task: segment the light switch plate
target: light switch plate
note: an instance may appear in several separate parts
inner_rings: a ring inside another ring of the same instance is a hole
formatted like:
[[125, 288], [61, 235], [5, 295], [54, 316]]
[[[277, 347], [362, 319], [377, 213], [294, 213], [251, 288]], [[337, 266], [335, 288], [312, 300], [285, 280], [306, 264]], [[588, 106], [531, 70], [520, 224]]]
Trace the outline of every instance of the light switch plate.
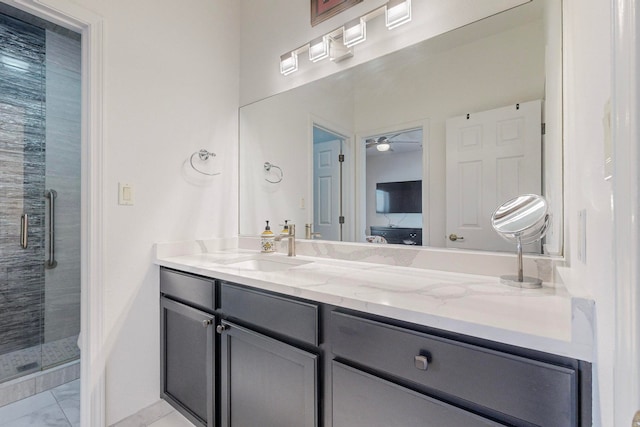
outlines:
[[118, 183], [118, 204], [128, 206], [134, 204], [134, 192], [132, 184], [122, 183]]

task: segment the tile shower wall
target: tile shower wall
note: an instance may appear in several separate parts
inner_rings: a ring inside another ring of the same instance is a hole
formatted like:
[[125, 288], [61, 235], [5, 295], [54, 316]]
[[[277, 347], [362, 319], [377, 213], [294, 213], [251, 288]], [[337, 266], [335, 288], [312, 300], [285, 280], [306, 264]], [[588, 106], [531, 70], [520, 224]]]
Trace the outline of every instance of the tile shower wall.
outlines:
[[[30, 17], [21, 16], [17, 19], [0, 13], [0, 361], [0, 381], [75, 359], [80, 355], [76, 343], [80, 325], [80, 202], [81, 64], [80, 36], [61, 28], [38, 21], [33, 25]], [[48, 201], [43, 197], [46, 189], [54, 189], [58, 195], [56, 199], [56, 259], [59, 265], [54, 269], [44, 269], [47, 257], [49, 223], [46, 211]], [[20, 218], [23, 213], [29, 214], [29, 244], [26, 250], [20, 247]]]
[[[3, 117], [0, 121], [0, 222], [0, 333], [0, 354], [39, 345], [41, 341], [41, 315], [43, 299], [44, 266], [44, 186], [45, 135], [44, 131], [45, 113], [44, 106], [45, 96], [44, 89], [45, 30], [5, 16], [0, 14], [0, 113]], [[20, 245], [20, 218], [23, 213], [29, 213], [29, 246], [24, 250]], [[36, 366], [39, 362], [35, 361], [25, 364], [24, 371]]]
[[[53, 189], [57, 192], [56, 205], [55, 244], [57, 265], [56, 269], [45, 269], [44, 343], [55, 342], [79, 335], [80, 324], [80, 239], [81, 119], [81, 43], [79, 35], [61, 29], [56, 31], [46, 30], [46, 189]], [[56, 361], [59, 363], [77, 355], [77, 351], [62, 356]], [[48, 249], [48, 232], [45, 237]]]

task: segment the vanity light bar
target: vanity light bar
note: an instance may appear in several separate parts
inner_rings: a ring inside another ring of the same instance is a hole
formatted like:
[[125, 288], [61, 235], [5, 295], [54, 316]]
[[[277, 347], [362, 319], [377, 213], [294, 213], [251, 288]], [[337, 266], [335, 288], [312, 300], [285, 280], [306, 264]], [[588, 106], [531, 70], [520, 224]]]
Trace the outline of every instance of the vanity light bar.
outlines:
[[340, 36], [335, 38], [331, 37], [330, 48], [330, 60], [334, 62], [339, 62], [345, 59], [349, 58], [353, 56], [353, 51], [349, 48], [345, 46], [343, 41], [341, 33]]
[[343, 36], [344, 46], [351, 47], [363, 42], [366, 40], [366, 22], [364, 16], [346, 23], [343, 27]]
[[342, 26], [304, 45], [285, 54], [280, 57], [280, 72], [285, 76], [298, 70], [298, 54], [308, 51], [310, 61], [317, 62], [328, 57], [335, 62], [351, 57], [353, 53], [350, 48], [366, 40], [366, 22], [384, 12], [386, 25], [389, 30], [411, 21], [411, 0], [389, 0], [385, 5], [373, 10], [362, 16], [346, 23]]
[[327, 34], [310, 42], [309, 49], [309, 59], [313, 62], [317, 62], [328, 57], [329, 57], [330, 46], [330, 38]]
[[280, 61], [280, 72], [285, 76], [286, 76], [298, 70], [298, 56], [296, 51], [292, 51], [288, 53], [281, 56]]
[[393, 29], [411, 20], [411, 0], [390, 0], [387, 4], [385, 10], [385, 23], [388, 29]]

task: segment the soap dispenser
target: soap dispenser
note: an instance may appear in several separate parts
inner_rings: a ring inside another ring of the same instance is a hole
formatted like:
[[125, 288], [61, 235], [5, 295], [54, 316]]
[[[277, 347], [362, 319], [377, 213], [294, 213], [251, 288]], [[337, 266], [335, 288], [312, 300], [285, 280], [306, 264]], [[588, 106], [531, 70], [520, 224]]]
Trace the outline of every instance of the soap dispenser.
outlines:
[[266, 253], [271, 253], [275, 251], [275, 235], [271, 230], [269, 225], [269, 221], [267, 219], [266, 224], [264, 231], [261, 234], [261, 252]]
[[285, 236], [289, 234], [289, 228], [288, 224], [289, 220], [286, 220], [285, 219], [283, 228], [280, 233], [281, 235]]

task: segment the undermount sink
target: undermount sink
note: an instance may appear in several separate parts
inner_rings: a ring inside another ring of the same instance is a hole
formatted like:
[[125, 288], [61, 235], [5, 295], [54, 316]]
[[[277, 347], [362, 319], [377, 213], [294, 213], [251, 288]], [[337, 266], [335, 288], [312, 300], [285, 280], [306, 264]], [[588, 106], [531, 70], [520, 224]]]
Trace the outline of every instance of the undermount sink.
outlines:
[[311, 263], [311, 261], [303, 260], [292, 258], [281, 258], [275, 259], [257, 258], [254, 258], [226, 264], [230, 267], [236, 268], [244, 270], [270, 272], [286, 270], [294, 267]]

